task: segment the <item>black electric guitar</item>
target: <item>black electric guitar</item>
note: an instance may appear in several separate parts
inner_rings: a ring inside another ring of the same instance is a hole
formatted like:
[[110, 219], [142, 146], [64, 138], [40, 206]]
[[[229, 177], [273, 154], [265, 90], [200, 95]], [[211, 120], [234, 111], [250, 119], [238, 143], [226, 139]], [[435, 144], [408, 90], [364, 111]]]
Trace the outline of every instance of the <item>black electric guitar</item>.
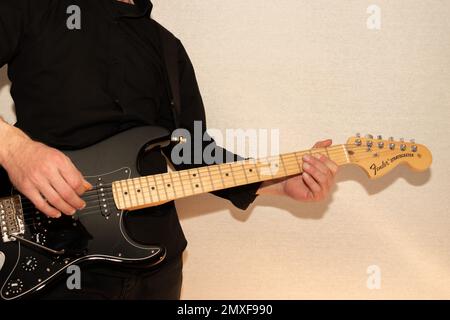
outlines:
[[381, 177], [401, 163], [405, 163], [418, 172], [427, 169], [431, 163], [431, 152], [423, 145], [401, 141], [374, 139], [371, 135], [364, 138], [358, 136], [350, 138], [347, 143], [323, 149], [314, 149], [257, 160], [246, 160], [230, 163], [213, 165], [201, 168], [144, 176], [140, 175], [140, 164], [144, 154], [164, 147], [174, 140], [165, 129], [157, 127], [139, 127], [121, 133], [90, 147], [81, 150], [64, 152], [95, 188], [82, 195], [88, 206], [71, 217], [67, 216], [57, 219], [50, 219], [39, 212], [28, 199], [17, 193], [9, 183], [9, 194], [0, 195], [0, 224], [1, 230], [0, 253], [0, 298], [6, 300], [17, 299], [38, 291], [65, 272], [69, 266], [90, 261], [103, 261], [119, 264], [131, 264], [150, 266], [160, 263], [165, 258], [165, 249], [157, 245], [150, 246], [137, 243], [130, 238], [124, 226], [124, 218], [135, 210], [146, 207], [154, 207], [175, 199], [256, 182], [296, 175], [302, 172], [302, 157], [306, 154], [325, 154], [339, 165], [355, 164], [363, 168], [370, 178]]

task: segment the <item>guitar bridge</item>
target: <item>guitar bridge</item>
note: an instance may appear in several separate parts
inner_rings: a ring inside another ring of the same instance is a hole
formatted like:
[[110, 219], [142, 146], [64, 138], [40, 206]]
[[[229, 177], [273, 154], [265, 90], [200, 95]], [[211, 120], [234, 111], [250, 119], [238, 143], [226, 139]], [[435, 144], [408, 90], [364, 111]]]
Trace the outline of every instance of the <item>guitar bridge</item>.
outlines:
[[25, 231], [24, 218], [22, 205], [20, 195], [0, 199], [0, 225], [2, 238], [3, 242], [9, 242], [18, 240], [14, 236], [24, 235]]

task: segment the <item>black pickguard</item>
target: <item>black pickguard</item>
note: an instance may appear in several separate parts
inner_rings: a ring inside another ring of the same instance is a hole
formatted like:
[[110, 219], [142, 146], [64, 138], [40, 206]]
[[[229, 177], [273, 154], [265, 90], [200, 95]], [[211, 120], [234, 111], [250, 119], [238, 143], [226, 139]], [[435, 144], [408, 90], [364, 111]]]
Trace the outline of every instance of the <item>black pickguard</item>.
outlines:
[[[22, 199], [26, 227], [23, 237], [27, 240], [35, 242], [56, 251], [64, 250], [64, 254], [54, 254], [32, 245], [17, 241], [5, 242], [0, 241], [0, 260], [2, 253], [5, 258], [4, 265], [0, 267], [0, 299], [10, 300], [23, 297], [35, 292], [63, 273], [69, 265], [99, 260], [113, 263], [151, 266], [161, 262], [165, 256], [165, 249], [157, 245], [144, 245], [136, 243], [128, 236], [123, 221], [128, 212], [119, 211], [115, 206], [110, 185], [115, 181], [140, 176], [138, 164], [144, 153], [156, 150], [166, 144], [168, 133], [165, 129], [157, 127], [138, 127], [119, 134], [90, 147], [81, 150], [64, 152], [95, 188], [84, 195], [87, 207], [72, 217], [64, 216], [59, 219], [50, 219], [38, 212], [27, 199]], [[2, 181], [0, 198], [11, 195], [11, 186], [4, 171], [0, 175]]]

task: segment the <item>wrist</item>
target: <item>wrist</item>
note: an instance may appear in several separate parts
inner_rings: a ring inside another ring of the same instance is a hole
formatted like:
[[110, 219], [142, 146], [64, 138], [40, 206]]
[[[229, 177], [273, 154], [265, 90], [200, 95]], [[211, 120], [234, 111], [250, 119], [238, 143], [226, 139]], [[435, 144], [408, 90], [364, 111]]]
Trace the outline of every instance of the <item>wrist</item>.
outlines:
[[4, 141], [0, 147], [0, 165], [4, 167], [8, 160], [14, 153], [18, 146], [22, 145], [27, 142], [32, 140], [28, 136], [19, 129], [12, 126], [5, 122], [0, 120], [0, 141]]

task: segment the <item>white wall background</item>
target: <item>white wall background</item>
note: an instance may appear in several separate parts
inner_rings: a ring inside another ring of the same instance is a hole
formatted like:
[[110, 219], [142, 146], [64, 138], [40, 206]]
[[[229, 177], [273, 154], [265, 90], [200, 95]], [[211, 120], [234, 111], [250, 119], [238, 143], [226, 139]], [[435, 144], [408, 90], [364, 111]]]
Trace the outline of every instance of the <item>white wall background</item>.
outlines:
[[[307, 149], [317, 140], [329, 137], [342, 144], [356, 131], [415, 139], [431, 148], [434, 158], [432, 170], [415, 174], [402, 166], [381, 180], [369, 181], [359, 168], [347, 167], [340, 171], [332, 197], [323, 203], [303, 204], [280, 198], [260, 197], [246, 213], [235, 210], [227, 202], [209, 195], [178, 201], [178, 207], [189, 245], [185, 258], [183, 299], [218, 299], [389, 298], [450, 298], [450, 212], [449, 187], [450, 51], [450, 2], [443, 0], [314, 0], [243, 1], [195, 0], [154, 0], [154, 17], [180, 37], [194, 62], [207, 109], [209, 126], [216, 128], [278, 128], [281, 133], [281, 152]], [[381, 30], [370, 30], [366, 28], [367, 9], [370, 4], [377, 4], [382, 10]], [[0, 113], [14, 121], [4, 71], [1, 76]], [[381, 290], [369, 290], [366, 284], [370, 264], [381, 267]]]

